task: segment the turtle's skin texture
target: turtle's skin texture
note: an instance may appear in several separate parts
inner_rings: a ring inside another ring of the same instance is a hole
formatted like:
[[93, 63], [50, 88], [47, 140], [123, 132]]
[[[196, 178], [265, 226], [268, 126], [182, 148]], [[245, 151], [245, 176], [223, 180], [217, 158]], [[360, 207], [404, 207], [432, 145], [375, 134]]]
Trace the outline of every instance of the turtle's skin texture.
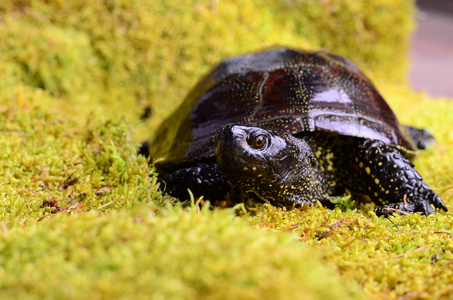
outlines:
[[422, 212], [426, 216], [438, 208], [448, 211], [442, 199], [425, 184], [411, 162], [419, 148], [424, 148], [435, 140], [428, 131], [408, 126], [401, 126], [393, 112], [368, 78], [351, 61], [333, 54], [283, 48], [263, 51], [230, 58], [223, 61], [198, 83], [175, 113], [163, 123], [149, 147], [149, 153], [153, 156], [163, 186], [169, 194], [182, 199], [189, 199], [188, 188], [196, 197], [203, 196], [212, 200], [223, 199], [232, 188], [245, 194], [250, 193], [265, 201], [291, 206], [295, 204], [314, 204], [318, 201], [324, 202], [327, 196], [343, 195], [346, 191], [372, 200], [377, 206], [377, 215], [389, 215], [396, 211], [402, 213]]

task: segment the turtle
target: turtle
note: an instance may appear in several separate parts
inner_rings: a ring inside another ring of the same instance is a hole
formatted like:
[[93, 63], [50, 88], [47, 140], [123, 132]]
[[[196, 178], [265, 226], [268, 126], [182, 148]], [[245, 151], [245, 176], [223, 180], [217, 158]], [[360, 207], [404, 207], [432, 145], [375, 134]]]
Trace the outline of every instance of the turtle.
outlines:
[[388, 216], [396, 212], [403, 214], [418, 212], [427, 215], [438, 209], [448, 211], [443, 201], [423, 180], [412, 162], [419, 149], [423, 149], [436, 140], [428, 130], [401, 125], [395, 114], [370, 80], [355, 64], [342, 56], [322, 51], [311, 51], [286, 47], [279, 47], [231, 57], [222, 61], [200, 80], [173, 114], [165, 120], [146, 149], [152, 157], [163, 188], [168, 194], [183, 200], [190, 198], [189, 189], [195, 198], [202, 196], [211, 200], [223, 199], [233, 190], [239, 190], [241, 195], [250, 195], [275, 205], [294, 206], [312, 205], [349, 192], [355, 199], [370, 200], [376, 204], [376, 215]]

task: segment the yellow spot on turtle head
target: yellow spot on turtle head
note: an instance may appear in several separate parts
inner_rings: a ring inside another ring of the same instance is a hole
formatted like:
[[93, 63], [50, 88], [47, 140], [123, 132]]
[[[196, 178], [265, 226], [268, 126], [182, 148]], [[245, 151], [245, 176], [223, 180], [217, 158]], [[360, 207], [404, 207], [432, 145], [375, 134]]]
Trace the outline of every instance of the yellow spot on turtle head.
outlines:
[[375, 178], [375, 183], [378, 184], [380, 183], [378, 182], [380, 182], [378, 178]]
[[366, 167], [365, 170], [367, 174], [370, 174], [371, 172], [370, 168], [368, 167]]
[[360, 162], [359, 165], [360, 168], [363, 168], [363, 162]]

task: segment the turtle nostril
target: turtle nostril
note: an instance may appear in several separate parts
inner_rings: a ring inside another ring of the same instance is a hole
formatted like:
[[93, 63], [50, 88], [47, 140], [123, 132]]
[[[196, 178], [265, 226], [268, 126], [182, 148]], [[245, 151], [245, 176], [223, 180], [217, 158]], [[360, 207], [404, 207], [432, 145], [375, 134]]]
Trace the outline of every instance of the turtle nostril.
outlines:
[[217, 131], [218, 136], [221, 140], [222, 137], [229, 137], [233, 135], [233, 126], [234, 128], [235, 124], [226, 124], [228, 125], [221, 126]]
[[227, 124], [218, 128], [217, 133], [217, 145], [222, 147], [225, 146], [231, 141], [232, 137], [232, 129], [231, 131], [232, 126], [231, 124]]
[[233, 126], [235, 126], [235, 124], [231, 124], [231, 123], [229, 124], [225, 124], [227, 125], [223, 126], [223, 130], [230, 132], [232, 131]]

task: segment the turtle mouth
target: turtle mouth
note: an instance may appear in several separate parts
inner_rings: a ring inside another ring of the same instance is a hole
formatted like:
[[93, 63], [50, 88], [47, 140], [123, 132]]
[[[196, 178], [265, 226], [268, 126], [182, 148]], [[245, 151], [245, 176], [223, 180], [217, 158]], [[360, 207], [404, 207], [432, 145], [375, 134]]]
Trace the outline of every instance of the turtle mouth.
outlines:
[[243, 155], [234, 151], [228, 147], [222, 146], [217, 148], [215, 153], [216, 159], [219, 164], [220, 165], [229, 169], [238, 169], [244, 167], [244, 163], [247, 166], [260, 166], [264, 165], [264, 162], [256, 159], [254, 159], [249, 156]]

